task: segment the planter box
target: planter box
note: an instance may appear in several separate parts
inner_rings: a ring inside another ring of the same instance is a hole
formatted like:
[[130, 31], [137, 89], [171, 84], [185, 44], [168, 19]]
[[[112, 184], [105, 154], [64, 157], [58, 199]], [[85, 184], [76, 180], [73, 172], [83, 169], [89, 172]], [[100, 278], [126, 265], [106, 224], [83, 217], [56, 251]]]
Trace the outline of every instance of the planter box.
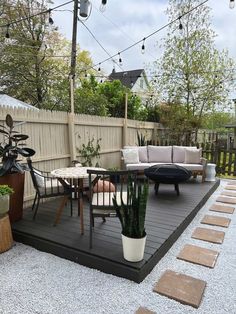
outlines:
[[22, 173], [15, 173], [6, 175], [0, 177], [0, 184], [5, 184], [10, 186], [14, 191], [14, 192], [10, 197], [10, 202], [9, 213], [10, 221], [13, 222], [20, 220], [23, 216], [23, 207], [24, 189], [24, 185], [25, 173], [21, 174]]

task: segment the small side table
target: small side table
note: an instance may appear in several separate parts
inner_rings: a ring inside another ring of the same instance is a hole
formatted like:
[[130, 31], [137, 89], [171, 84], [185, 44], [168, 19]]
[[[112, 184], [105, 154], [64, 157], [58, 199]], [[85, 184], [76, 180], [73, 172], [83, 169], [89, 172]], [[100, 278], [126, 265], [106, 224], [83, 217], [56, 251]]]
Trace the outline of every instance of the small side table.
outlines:
[[206, 169], [206, 176], [205, 181], [209, 182], [213, 182], [217, 179], [215, 179], [216, 173], [216, 169], [215, 171], [216, 165], [217, 164], [209, 163], [208, 162]]

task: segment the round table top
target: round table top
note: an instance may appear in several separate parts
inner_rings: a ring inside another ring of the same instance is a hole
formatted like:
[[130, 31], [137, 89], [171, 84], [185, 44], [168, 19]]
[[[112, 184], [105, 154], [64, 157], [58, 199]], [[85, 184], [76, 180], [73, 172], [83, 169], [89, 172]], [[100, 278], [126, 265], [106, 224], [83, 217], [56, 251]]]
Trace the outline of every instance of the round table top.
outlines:
[[58, 178], [71, 179], [88, 178], [89, 176], [89, 174], [87, 172], [88, 169], [97, 170], [103, 170], [105, 171], [106, 169], [95, 167], [69, 167], [65, 168], [62, 168], [56, 169], [52, 171], [51, 172], [52, 175]]

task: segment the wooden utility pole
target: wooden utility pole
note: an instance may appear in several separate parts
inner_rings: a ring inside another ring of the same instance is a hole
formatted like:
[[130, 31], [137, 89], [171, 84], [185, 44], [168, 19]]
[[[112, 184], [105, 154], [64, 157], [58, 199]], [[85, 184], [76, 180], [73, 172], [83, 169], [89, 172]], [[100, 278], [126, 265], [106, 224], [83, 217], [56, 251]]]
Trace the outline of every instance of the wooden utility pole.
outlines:
[[123, 148], [126, 144], [127, 146], [127, 120], [128, 104], [128, 94], [126, 91], [125, 98], [125, 114], [124, 118], [123, 131]]
[[78, 0], [74, 0], [74, 5], [73, 22], [72, 37], [71, 58], [71, 63], [69, 79], [70, 79], [70, 111], [68, 119], [69, 133], [69, 139], [70, 155], [71, 161], [76, 159], [75, 135], [74, 114], [74, 101], [75, 79], [76, 66], [77, 44], [77, 33], [78, 11]]

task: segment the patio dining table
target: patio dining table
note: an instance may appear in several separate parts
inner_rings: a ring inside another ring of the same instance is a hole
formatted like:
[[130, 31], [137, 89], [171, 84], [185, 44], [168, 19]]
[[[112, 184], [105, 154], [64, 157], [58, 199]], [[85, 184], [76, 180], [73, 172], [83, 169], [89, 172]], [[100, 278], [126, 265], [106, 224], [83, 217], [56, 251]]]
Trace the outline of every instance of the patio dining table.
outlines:
[[89, 175], [87, 172], [88, 169], [100, 170], [104, 170], [106, 169], [95, 167], [80, 167], [75, 167], [59, 168], [52, 171], [51, 172], [52, 175], [58, 178], [59, 182], [61, 179], [62, 181], [67, 180], [68, 180], [71, 185], [73, 184], [74, 186], [75, 194], [79, 195], [78, 196], [78, 212], [80, 215], [80, 227], [81, 235], [85, 234], [84, 233], [83, 211], [83, 198], [81, 194], [82, 194], [84, 185], [84, 179], [88, 179]]

